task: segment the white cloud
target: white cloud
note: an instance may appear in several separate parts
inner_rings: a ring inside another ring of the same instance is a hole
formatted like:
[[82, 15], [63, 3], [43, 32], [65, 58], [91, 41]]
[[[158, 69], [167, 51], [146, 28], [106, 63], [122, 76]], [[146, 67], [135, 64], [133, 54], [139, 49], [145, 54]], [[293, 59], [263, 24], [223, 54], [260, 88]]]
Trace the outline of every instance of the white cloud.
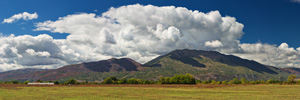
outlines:
[[[85, 51], [96, 55], [118, 57], [130, 57], [142, 63], [150, 60], [155, 57], [169, 52], [176, 49], [191, 49], [214, 50], [229, 54], [233, 54], [245, 58], [255, 60], [261, 63], [281, 67], [288, 67], [292, 65], [295, 67], [300, 67], [298, 63], [299, 61], [297, 50], [288, 47], [286, 43], [284, 43], [278, 47], [273, 45], [257, 43], [255, 44], [241, 44], [239, 41], [243, 34], [243, 24], [236, 22], [236, 18], [227, 16], [223, 17], [218, 11], [213, 11], [206, 13], [200, 12], [196, 10], [194, 11], [181, 7], [168, 6], [160, 7], [149, 5], [145, 6], [137, 4], [135, 5], [122, 6], [118, 8], [111, 8], [100, 16], [85, 13], [70, 15], [62, 17], [55, 21], [48, 21], [37, 23], [37, 30], [44, 30], [61, 33], [70, 33], [66, 40], [71, 45], [76, 45], [77, 47], [73, 46], [72, 49], [76, 48], [78, 51], [84, 51], [79, 49], [83, 47]], [[293, 59], [293, 61], [283, 60], [276, 60], [282, 57], [287, 57], [287, 59]], [[88, 53], [80, 52], [81, 56]]]
[[25, 52], [32, 56], [36, 56], [45, 57], [49, 57], [50, 55], [50, 53], [46, 51], [38, 52], [34, 52], [36, 51], [32, 49], [28, 49], [24, 51], [27, 51]]
[[205, 46], [211, 47], [215, 48], [223, 46], [221, 42], [217, 40], [213, 40], [215, 41], [209, 41], [205, 42]]
[[292, 2], [300, 3], [300, 0], [289, 0]]
[[19, 13], [12, 16], [10, 18], [4, 19], [2, 23], [12, 23], [21, 19], [25, 20], [29, 20], [36, 19], [38, 18], [38, 14], [36, 12], [31, 14], [27, 12], [22, 12], [24, 13]]
[[[200, 12], [196, 10], [194, 11], [181, 7], [168, 6], [160, 7], [149, 5], [145, 6], [137, 4], [135, 5], [122, 6], [118, 8], [111, 8], [100, 16], [93, 13], [80, 13], [61, 17], [54, 21], [47, 21], [36, 23], [36, 31], [43, 30], [61, 34], [68, 33], [67, 39], [54, 39], [48, 35], [31, 36], [27, 35], [21, 36], [10, 36], [0, 38], [0, 58], [2, 59], [0, 63], [0, 71], [22, 68], [32, 67], [39, 68], [56, 68], [68, 64], [108, 59], [112, 57], [128, 57], [142, 63], [146, 62], [156, 57], [177, 49], [188, 49], [215, 50], [223, 53], [236, 55], [245, 58], [255, 60], [262, 63], [270, 65], [275, 65], [279, 67], [298, 66], [299, 58], [299, 49], [290, 48], [287, 44], [283, 44], [278, 47], [273, 45], [257, 43], [251, 44], [239, 43], [239, 39], [243, 36], [243, 24], [236, 22], [235, 17], [223, 16], [217, 11], [213, 11], [206, 13]], [[291, 60], [282, 59], [284, 57]]]
[[245, 44], [240, 44], [240, 46], [242, 50], [242, 52], [236, 53], [233, 54], [239, 56], [241, 56], [240, 57], [257, 61], [263, 64], [279, 67], [300, 67], [300, 52], [298, 48], [297, 50], [291, 47], [289, 47], [287, 43], [283, 43], [279, 46], [266, 44], [258, 43], [254, 44], [250, 44], [244, 43]]

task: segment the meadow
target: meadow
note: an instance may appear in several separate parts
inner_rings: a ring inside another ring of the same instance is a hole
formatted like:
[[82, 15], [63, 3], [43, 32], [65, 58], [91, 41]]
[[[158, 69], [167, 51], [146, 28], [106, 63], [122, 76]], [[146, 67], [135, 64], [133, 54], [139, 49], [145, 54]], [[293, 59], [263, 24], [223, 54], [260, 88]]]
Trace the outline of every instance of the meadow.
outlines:
[[236, 85], [206, 85], [202, 84], [194, 85], [159, 85], [155, 84], [149, 85], [66, 85], [44, 86], [30, 86], [24, 85], [4, 84], [0, 86], [0, 99], [3, 100], [104, 100], [111, 99], [116, 100], [120, 99], [125, 100], [149, 100], [159, 99], [168, 100], [182, 100], [186, 99], [197, 100], [201, 99], [204, 100], [264, 100], [268, 99], [277, 100], [295, 100], [300, 99], [300, 85]]

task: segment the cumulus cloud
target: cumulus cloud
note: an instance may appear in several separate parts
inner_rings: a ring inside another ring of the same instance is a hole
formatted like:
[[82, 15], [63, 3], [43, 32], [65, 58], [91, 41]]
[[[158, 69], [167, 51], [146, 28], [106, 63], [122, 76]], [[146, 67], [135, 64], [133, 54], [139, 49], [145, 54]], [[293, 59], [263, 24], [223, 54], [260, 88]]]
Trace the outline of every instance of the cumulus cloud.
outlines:
[[2, 23], [12, 23], [17, 21], [21, 19], [25, 20], [29, 20], [36, 19], [38, 18], [38, 14], [36, 12], [31, 14], [27, 12], [22, 12], [24, 13], [19, 13], [12, 16], [10, 18], [4, 19]]
[[205, 42], [205, 46], [211, 47], [215, 48], [223, 46], [221, 42], [217, 40], [213, 40], [215, 41], [209, 41]]
[[[191, 49], [198, 49], [207, 48], [204, 43], [207, 41], [217, 40], [223, 44], [222, 49], [227, 50], [234, 51], [233, 47], [238, 47], [238, 44], [236, 40], [240, 39], [243, 34], [242, 30], [244, 26], [240, 23], [236, 22], [236, 18], [227, 16], [223, 17], [218, 11], [214, 11], [206, 13], [196, 11], [192, 11], [182, 7], [178, 7], [170, 6], [160, 7], [149, 5], [145, 6], [137, 4], [138, 5], [130, 5], [117, 8], [111, 8], [100, 16], [98, 16], [92, 13], [89, 14], [85, 13], [70, 15], [62, 17], [55, 21], [47, 21], [35, 24], [37, 25], [36, 31], [43, 30], [61, 33], [69, 33], [66, 40], [72, 45], [77, 45], [76, 49], [82, 49], [77, 47], [85, 46], [86, 52], [116, 57], [125, 57], [135, 55], [140, 57], [134, 60], [136, 60], [143, 63], [159, 55], [165, 54], [173, 50], [186, 48]], [[218, 48], [209, 48], [212, 49], [220, 49]]]
[[[279, 47], [272, 45], [259, 43], [251, 44], [240, 43], [239, 40], [244, 34], [243, 29], [244, 25], [236, 21], [235, 17], [223, 16], [217, 11], [213, 11], [205, 13], [195, 10], [193, 11], [183, 7], [165, 6], [161, 7], [150, 5], [145, 6], [137, 4], [135, 5], [122, 6], [117, 8], [111, 8], [100, 16], [93, 13], [81, 13], [64, 16], [52, 21], [50, 20], [42, 22], [36, 23], [36, 27], [35, 31], [49, 31], [55, 34], [59, 33], [63, 34], [68, 33], [67, 39], [54, 39], [48, 35], [31, 36], [27, 35], [21, 36], [9, 36], [0, 38], [0, 58], [2, 58], [0, 65], [0, 71], [29, 67], [46, 68], [56, 68], [64, 65], [82, 62], [94, 61], [108, 59], [112, 57], [129, 57], [141, 63], [146, 62], [156, 57], [177, 49], [184, 49], [213, 50], [228, 54], [233, 54], [245, 58], [254, 60], [262, 63], [279, 67], [299, 66], [298, 61], [299, 48], [296, 50], [283, 43]], [[292, 60], [281, 60], [285, 57]]]
[[[278, 67], [291, 67], [289, 66], [300, 67], [297, 63], [299, 60], [297, 51], [300, 51], [289, 47], [286, 43], [284, 43], [278, 47], [273, 45], [259, 43], [253, 44], [240, 43], [239, 40], [244, 34], [243, 30], [244, 24], [238, 23], [234, 17], [227, 16], [223, 16], [217, 11], [213, 11], [206, 13], [189, 10], [183, 7], [166, 6], [160, 7], [149, 5], [145, 6], [137, 4], [135, 5], [122, 6], [118, 8], [111, 8], [100, 16], [85, 13], [70, 15], [62, 17], [55, 21], [47, 21], [36, 24], [37, 28], [36, 30], [44, 30], [61, 33], [70, 33], [66, 40], [72, 45], [77, 45], [76, 49], [83, 46], [87, 52], [95, 53], [95, 55], [118, 57], [130, 57], [142, 63], [146, 62], [159, 55], [165, 54], [176, 49], [190, 49], [215, 50], [227, 54], [233, 54], [248, 59], [254, 60], [264, 64], [271, 65]], [[294, 60], [280, 60], [282, 56]]]
[[300, 0], [289, 0], [292, 2], [300, 3]]
[[257, 61], [264, 64], [279, 67], [300, 67], [300, 53], [299, 49], [294, 49], [293, 47], [289, 47], [287, 43], [283, 43], [280, 45], [279, 46], [266, 44], [258, 43], [254, 44], [250, 44], [244, 43], [245, 44], [240, 44], [240, 46], [242, 50], [242, 52], [233, 54], [239, 56], [241, 56], [240, 57]]

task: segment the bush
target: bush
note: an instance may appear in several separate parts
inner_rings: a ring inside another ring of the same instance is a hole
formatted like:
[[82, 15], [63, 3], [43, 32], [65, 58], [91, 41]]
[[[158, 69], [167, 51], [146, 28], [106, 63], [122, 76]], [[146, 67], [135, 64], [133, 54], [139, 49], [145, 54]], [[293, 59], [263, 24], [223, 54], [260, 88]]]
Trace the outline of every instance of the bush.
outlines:
[[104, 80], [102, 83], [103, 84], [113, 84], [114, 83], [114, 79], [113, 81], [112, 77], [108, 77], [105, 79]]
[[19, 84], [20, 82], [15, 80], [10, 82], [13, 84]]
[[66, 82], [64, 83], [67, 84], [76, 84], [78, 82], [76, 80], [72, 79], [71, 79]]
[[225, 80], [220, 83], [223, 84], [227, 85], [228, 84], [228, 80]]
[[54, 84], [57, 85], [60, 83], [58, 81], [54, 81]]
[[241, 82], [242, 81], [238, 80], [238, 78], [235, 78], [229, 82], [232, 84], [241, 84]]
[[213, 80], [212, 79], [211, 84], [219, 84], [217, 81]]
[[206, 84], [208, 84], [212, 82], [210, 81], [204, 81], [201, 83]]
[[295, 83], [295, 81], [296, 75], [292, 74], [290, 76], [289, 74], [287, 81], [289, 84], [294, 83]]
[[249, 81], [245, 78], [243, 78], [240, 80], [241, 84], [249, 84]]
[[25, 81], [24, 84], [28, 84], [29, 82], [30, 81]]
[[190, 74], [182, 75], [181, 73], [180, 75], [176, 75], [171, 78], [170, 81], [172, 84], [196, 84], [196, 81], [194, 77]]
[[138, 80], [134, 78], [129, 79], [127, 80], [127, 84], [139, 84]]

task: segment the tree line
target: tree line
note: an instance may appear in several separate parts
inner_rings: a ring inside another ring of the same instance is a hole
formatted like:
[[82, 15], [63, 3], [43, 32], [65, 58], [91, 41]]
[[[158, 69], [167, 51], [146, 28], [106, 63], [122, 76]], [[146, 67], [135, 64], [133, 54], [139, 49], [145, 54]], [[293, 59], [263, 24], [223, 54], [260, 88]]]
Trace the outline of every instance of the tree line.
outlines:
[[[57, 85], [59, 84], [61, 85], [80, 84], [225, 84], [223, 85], [232, 84], [300, 84], [300, 80], [296, 81], [296, 75], [292, 74], [289, 76], [288, 77], [287, 81], [282, 81], [278, 80], [270, 79], [266, 81], [262, 80], [250, 81], [245, 78], [237, 79], [239, 78], [234, 78], [231, 80], [218, 81], [212, 80], [206, 81], [196, 80], [193, 75], [189, 74], [184, 74], [186, 75], [181, 74], [170, 77], [161, 77], [159, 80], [155, 81], [140, 79], [133, 78], [127, 79], [118, 79], [115, 77], [108, 77], [104, 79], [101, 83], [95, 82], [89, 82], [87, 81], [83, 82], [79, 82], [74, 79], [70, 79], [70, 80], [64, 82], [54, 81], [43, 81], [39, 80], [35, 82], [46, 83], [53, 83]], [[6, 82], [0, 82], [0, 84], [26, 84], [30, 82], [28, 81], [23, 82], [16, 81], [10, 81]]]

